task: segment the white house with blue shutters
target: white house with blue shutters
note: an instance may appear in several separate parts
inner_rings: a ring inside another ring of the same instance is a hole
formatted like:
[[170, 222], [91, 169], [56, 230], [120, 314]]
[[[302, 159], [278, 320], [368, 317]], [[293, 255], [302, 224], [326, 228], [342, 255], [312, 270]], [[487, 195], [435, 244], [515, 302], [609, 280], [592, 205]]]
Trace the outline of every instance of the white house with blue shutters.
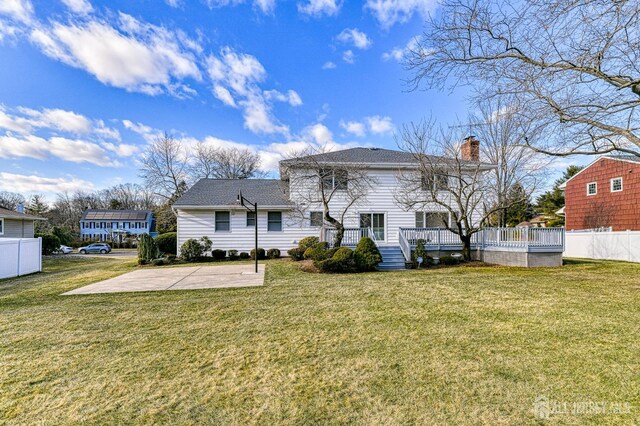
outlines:
[[136, 237], [142, 234], [155, 235], [155, 221], [153, 212], [146, 210], [121, 210], [99, 209], [86, 209], [80, 220], [80, 235], [82, 240], [97, 241], [122, 241], [127, 237]]

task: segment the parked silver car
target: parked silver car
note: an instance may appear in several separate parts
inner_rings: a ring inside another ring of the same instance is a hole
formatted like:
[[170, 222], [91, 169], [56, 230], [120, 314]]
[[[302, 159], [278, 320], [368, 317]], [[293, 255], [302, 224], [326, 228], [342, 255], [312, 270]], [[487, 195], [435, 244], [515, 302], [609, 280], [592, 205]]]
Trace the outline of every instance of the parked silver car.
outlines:
[[59, 253], [64, 254], [68, 254], [73, 252], [73, 248], [63, 245], [61, 245], [58, 250]]
[[79, 248], [79, 253], [81, 254], [94, 253], [106, 254], [110, 252], [111, 252], [111, 248], [109, 244], [103, 243], [94, 243], [87, 246]]

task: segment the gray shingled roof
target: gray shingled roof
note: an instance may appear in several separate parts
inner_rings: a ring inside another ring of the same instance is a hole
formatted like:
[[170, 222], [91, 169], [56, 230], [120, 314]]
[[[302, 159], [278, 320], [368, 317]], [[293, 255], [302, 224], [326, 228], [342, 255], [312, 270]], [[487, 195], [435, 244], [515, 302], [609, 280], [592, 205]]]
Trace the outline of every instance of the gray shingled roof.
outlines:
[[258, 202], [258, 207], [279, 206], [286, 206], [291, 205], [286, 189], [286, 183], [278, 179], [201, 179], [173, 204], [174, 207], [187, 206], [232, 206], [237, 205], [237, 198], [239, 191], [242, 191], [243, 196], [252, 202]]
[[289, 163], [303, 160], [309, 158], [321, 163], [327, 162], [328, 163], [334, 162], [341, 163], [359, 163], [378, 164], [382, 163], [401, 164], [411, 164], [417, 162], [412, 154], [407, 152], [380, 148], [367, 148], [359, 147], [313, 155], [292, 160], [286, 160], [282, 162], [285, 165]]
[[7, 209], [0, 207], [0, 218], [6, 218], [28, 220], [46, 220], [46, 219], [15, 211]]

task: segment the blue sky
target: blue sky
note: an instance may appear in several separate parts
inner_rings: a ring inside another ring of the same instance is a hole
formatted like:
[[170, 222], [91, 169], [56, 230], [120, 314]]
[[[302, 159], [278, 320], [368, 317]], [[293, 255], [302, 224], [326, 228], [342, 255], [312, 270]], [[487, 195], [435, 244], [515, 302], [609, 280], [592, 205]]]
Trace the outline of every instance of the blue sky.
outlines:
[[466, 100], [459, 92], [409, 91], [403, 81], [411, 75], [399, 64], [404, 49], [421, 30], [425, 16], [435, 10], [435, 0], [368, 0], [360, 3], [331, 0], [213, 0], [121, 1], [53, 0], [48, 2], [0, 0], [0, 190], [44, 194], [51, 199], [54, 192], [99, 189], [123, 182], [139, 182], [136, 161], [146, 144], [164, 130], [181, 139], [186, 148], [200, 142], [221, 146], [246, 145], [260, 153], [264, 170], [274, 170], [281, 156], [304, 145], [330, 143], [339, 148], [363, 144], [395, 149], [394, 130], [405, 123], [431, 114], [444, 123], [467, 116]]

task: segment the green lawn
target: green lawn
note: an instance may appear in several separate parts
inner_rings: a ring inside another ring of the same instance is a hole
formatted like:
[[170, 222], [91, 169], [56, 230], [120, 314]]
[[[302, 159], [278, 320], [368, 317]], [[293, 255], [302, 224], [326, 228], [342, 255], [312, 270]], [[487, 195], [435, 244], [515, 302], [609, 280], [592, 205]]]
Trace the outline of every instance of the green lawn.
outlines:
[[629, 414], [551, 416], [551, 422], [576, 424], [631, 423], [640, 419], [640, 265], [609, 262], [572, 262], [563, 268], [531, 270], [500, 267], [475, 267], [353, 275], [322, 275], [301, 273], [294, 262], [269, 260], [264, 288], [159, 292], [59, 297], [62, 292], [134, 269], [131, 259], [72, 258], [45, 261], [45, 273], [0, 282], [0, 423], [103, 423], [322, 424], [409, 424], [413, 423], [502, 424], [536, 423], [532, 406], [537, 395], [561, 402], [627, 402], [634, 406]]

